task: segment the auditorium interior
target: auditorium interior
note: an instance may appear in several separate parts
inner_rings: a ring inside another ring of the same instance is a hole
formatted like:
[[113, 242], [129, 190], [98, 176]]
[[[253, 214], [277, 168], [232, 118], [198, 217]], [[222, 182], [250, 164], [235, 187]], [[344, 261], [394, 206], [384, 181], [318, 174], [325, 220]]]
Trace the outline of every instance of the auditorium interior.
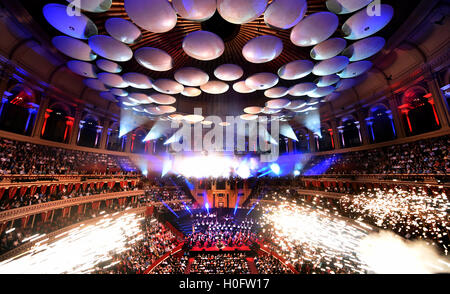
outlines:
[[1, 0], [0, 5], [0, 274], [136, 274], [151, 275], [236, 274], [287, 275], [328, 274], [450, 274], [450, 214], [450, 2], [446, 0], [419, 0], [397, 1], [359, 0]]

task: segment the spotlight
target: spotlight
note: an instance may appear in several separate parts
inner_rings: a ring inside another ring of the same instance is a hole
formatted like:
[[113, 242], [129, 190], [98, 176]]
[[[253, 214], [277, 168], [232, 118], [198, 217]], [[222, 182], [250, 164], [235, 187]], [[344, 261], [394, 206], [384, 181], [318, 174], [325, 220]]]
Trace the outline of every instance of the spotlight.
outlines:
[[279, 175], [281, 171], [280, 166], [278, 164], [274, 163], [270, 165], [271, 170], [274, 174]]

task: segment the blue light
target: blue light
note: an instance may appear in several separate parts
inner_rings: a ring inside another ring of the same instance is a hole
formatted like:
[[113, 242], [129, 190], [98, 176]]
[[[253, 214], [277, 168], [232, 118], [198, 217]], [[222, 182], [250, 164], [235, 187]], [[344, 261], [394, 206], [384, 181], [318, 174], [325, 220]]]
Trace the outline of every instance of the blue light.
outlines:
[[210, 207], [208, 202], [205, 203], [205, 208], [206, 208], [208, 215], [209, 213], [209, 209]]
[[274, 174], [279, 175], [280, 175], [281, 170], [279, 165], [276, 163], [274, 163], [270, 165], [271, 170]]

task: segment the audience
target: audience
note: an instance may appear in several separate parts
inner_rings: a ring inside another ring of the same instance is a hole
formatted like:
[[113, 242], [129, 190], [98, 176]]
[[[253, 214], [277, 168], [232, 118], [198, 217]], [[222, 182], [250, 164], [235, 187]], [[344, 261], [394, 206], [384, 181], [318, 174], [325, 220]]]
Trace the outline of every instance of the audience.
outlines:
[[[9, 175], [49, 175], [72, 174], [92, 174], [96, 173], [105, 174], [121, 174], [130, 172], [134, 172], [137, 170], [128, 158], [98, 153], [86, 152], [46, 146], [0, 138], [0, 174]], [[124, 170], [125, 165], [132, 170]]]
[[195, 274], [250, 274], [245, 254], [241, 253], [228, 253], [224, 254], [207, 254], [197, 255], [194, 259], [191, 265], [190, 273]]

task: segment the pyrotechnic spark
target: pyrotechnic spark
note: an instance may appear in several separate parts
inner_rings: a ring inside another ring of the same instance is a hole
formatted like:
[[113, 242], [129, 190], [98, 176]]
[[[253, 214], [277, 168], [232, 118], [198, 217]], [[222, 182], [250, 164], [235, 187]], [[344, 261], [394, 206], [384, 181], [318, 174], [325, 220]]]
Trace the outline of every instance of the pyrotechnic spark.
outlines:
[[144, 219], [135, 214], [128, 213], [116, 218], [109, 216], [102, 219], [94, 225], [80, 226], [57, 236], [55, 240], [48, 242], [44, 240], [35, 244], [33, 247], [23, 254], [4, 261], [0, 263], [0, 273], [37, 273], [41, 274], [46, 273], [52, 274], [63, 273], [85, 273], [94, 271], [96, 266], [101, 262], [106, 263], [102, 266], [113, 266], [105, 262], [111, 260], [114, 254], [128, 250], [131, 244], [142, 238], [141, 221]]

